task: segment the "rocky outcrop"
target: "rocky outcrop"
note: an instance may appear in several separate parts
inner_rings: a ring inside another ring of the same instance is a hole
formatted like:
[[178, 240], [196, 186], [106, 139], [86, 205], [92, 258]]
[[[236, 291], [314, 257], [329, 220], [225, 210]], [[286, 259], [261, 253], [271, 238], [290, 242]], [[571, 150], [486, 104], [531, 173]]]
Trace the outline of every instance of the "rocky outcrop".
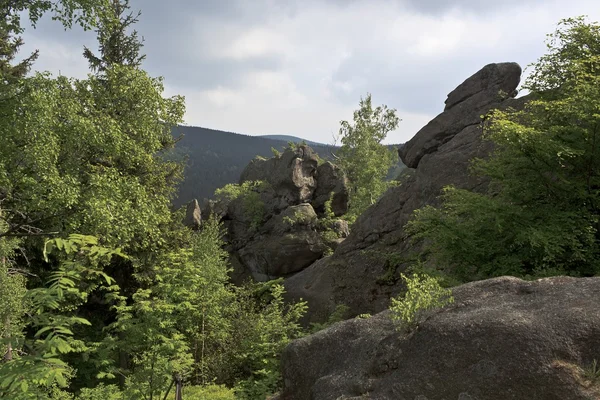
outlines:
[[246, 244], [237, 251], [239, 259], [255, 280], [264, 281], [278, 277], [285, 277], [302, 270], [323, 256], [327, 248], [317, 228], [317, 215], [310, 204], [301, 204], [296, 206], [290, 206], [280, 214], [274, 216], [264, 225], [263, 229]]
[[347, 213], [349, 203], [348, 182], [344, 174], [339, 167], [328, 161], [324, 163], [317, 168], [318, 184], [311, 203], [315, 209], [320, 213], [325, 212], [325, 205], [327, 201], [331, 200], [331, 210], [335, 216], [341, 216]]
[[416, 168], [423, 156], [437, 151], [439, 147], [450, 140], [467, 127], [480, 125], [481, 120], [480, 116], [499, 104], [508, 98], [515, 97], [521, 74], [521, 69], [516, 63], [503, 63], [499, 64], [489, 64], [469, 78], [447, 96], [445, 111], [431, 121], [400, 149], [399, 154], [405, 164], [410, 168]]
[[542, 399], [547, 400], [583, 400], [600, 398], [600, 381], [593, 382], [585, 371], [590, 371], [594, 360], [600, 360], [600, 309], [597, 305], [600, 294], [600, 278], [578, 278], [558, 277], [529, 282], [515, 278], [503, 277], [464, 285], [454, 288], [455, 303], [427, 315], [413, 332], [399, 333], [385, 311], [368, 319], [346, 320], [318, 333], [292, 342], [284, 351], [282, 361], [284, 388], [280, 400], [374, 399], [415, 400], [439, 399], [480, 400]]
[[201, 225], [201, 210], [199, 205], [197, 199], [194, 199], [187, 205], [186, 210], [184, 221], [183, 220], [184, 225], [194, 230], [198, 230]]
[[515, 63], [490, 64], [468, 79], [449, 95], [446, 110], [432, 120], [398, 151], [404, 163], [415, 169], [400, 186], [388, 190], [377, 203], [365, 211], [353, 225], [351, 234], [335, 251], [333, 256], [322, 259], [285, 281], [288, 299], [295, 300], [302, 298], [309, 303], [308, 321], [324, 321], [337, 305], [343, 304], [349, 307], [349, 315], [379, 312], [388, 306], [390, 296], [398, 294], [402, 288], [398, 275], [411, 263], [415, 249], [404, 233], [404, 226], [415, 210], [429, 204], [435, 205], [443, 187], [451, 184], [457, 187], [472, 190], [479, 190], [485, 188], [485, 182], [469, 173], [470, 160], [476, 157], [484, 157], [490, 152], [490, 144], [481, 140], [480, 116], [495, 108], [520, 107], [524, 100], [510, 98], [505, 93], [514, 94], [518, 84], [521, 68]]
[[332, 198], [332, 210], [335, 215], [343, 215], [348, 207], [348, 193], [346, 177], [338, 167], [328, 162], [319, 165], [320, 160], [309, 146], [299, 145], [269, 159], [257, 158], [246, 167], [240, 179], [240, 185], [261, 181], [258, 185], [251, 184], [248, 193], [210, 202], [206, 212], [214, 212], [224, 223], [227, 230], [226, 239], [233, 269], [232, 280], [237, 283], [249, 278], [260, 281], [290, 276], [308, 267], [338, 245], [348, 234], [348, 226], [342, 221], [331, 221], [324, 215], [325, 202]]
[[277, 211], [290, 206], [310, 201], [317, 186], [316, 178], [317, 174], [318, 160], [316, 153], [308, 146], [301, 145], [292, 149], [288, 149], [278, 156], [267, 159], [257, 158], [250, 163], [241, 174], [240, 183], [247, 181], [266, 181], [273, 189], [273, 199], [278, 201], [271, 203]]

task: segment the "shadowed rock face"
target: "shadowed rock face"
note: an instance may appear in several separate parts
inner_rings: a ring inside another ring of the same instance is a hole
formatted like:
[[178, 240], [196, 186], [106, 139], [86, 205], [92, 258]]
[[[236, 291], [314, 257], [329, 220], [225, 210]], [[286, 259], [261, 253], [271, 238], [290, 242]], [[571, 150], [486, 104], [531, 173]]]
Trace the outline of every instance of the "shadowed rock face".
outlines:
[[[415, 210], [426, 205], [437, 205], [442, 188], [450, 184], [470, 190], [482, 190], [486, 182], [469, 174], [470, 160], [476, 157], [485, 157], [491, 149], [490, 144], [481, 140], [480, 116], [495, 108], [521, 107], [525, 100], [508, 98], [505, 93], [515, 94], [522, 68], [514, 63], [488, 65], [468, 79], [449, 95], [446, 110], [432, 120], [398, 151], [404, 163], [415, 169], [409, 178], [399, 186], [389, 189], [377, 203], [365, 211], [354, 224], [349, 237], [337, 248], [332, 256], [320, 260], [299, 273], [287, 279], [285, 283], [288, 299], [295, 300], [302, 298], [309, 302], [307, 321], [323, 321], [334, 309], [337, 304], [348, 305], [350, 315], [379, 312], [388, 306], [390, 296], [398, 294], [402, 287], [399, 281], [399, 274], [406, 268], [415, 249], [405, 236], [404, 226]], [[395, 260], [405, 260], [396, 269], [385, 254], [392, 254]]]
[[331, 210], [335, 216], [340, 216], [345, 214], [348, 210], [349, 201], [348, 184], [346, 177], [340, 168], [330, 162], [325, 162], [317, 168], [318, 184], [311, 203], [315, 209], [320, 213], [324, 213], [325, 203], [331, 199]]
[[284, 351], [281, 361], [285, 388], [279, 400], [363, 399], [425, 400], [452, 399], [504, 400], [541, 399], [545, 400], [600, 399], [600, 383], [593, 385], [585, 376], [583, 370], [590, 367], [594, 360], [600, 360], [600, 309], [597, 305], [600, 294], [600, 278], [548, 278], [530, 282], [507, 276], [463, 285], [454, 289], [455, 302], [441, 310], [428, 313], [415, 331], [408, 333], [397, 332], [386, 311], [367, 319], [346, 320], [318, 333], [292, 342]]

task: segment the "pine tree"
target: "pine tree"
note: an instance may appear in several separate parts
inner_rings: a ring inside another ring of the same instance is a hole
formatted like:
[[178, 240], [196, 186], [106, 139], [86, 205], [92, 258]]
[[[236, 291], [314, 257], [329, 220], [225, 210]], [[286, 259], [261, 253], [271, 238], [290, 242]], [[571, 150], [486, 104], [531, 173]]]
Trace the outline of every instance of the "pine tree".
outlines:
[[139, 52], [143, 46], [143, 41], [138, 38], [137, 31], [127, 32], [130, 27], [137, 22], [141, 12], [135, 13], [126, 13], [130, 9], [129, 0], [112, 0], [112, 2], [104, 9], [100, 18], [99, 25], [96, 31], [99, 45], [99, 55], [94, 55], [92, 51], [85, 46], [83, 55], [88, 61], [92, 70], [98, 73], [102, 73], [114, 65], [127, 65], [135, 68], [140, 67], [142, 62], [147, 57]]

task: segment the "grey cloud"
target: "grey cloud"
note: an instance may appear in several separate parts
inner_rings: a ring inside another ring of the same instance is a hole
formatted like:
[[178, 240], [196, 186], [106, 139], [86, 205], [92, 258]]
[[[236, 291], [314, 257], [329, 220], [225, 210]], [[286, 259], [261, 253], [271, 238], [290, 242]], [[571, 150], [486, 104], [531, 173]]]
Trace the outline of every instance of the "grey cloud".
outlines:
[[[389, 2], [396, 3], [399, 7], [404, 7], [410, 10], [425, 14], [438, 16], [446, 13], [450, 11], [454, 11], [477, 14], [485, 14], [494, 13], [503, 10], [513, 8], [517, 6], [542, 4], [547, 2], [547, 0], [502, 0], [498, 1], [494, 0], [381, 0], [384, 2]], [[326, 0], [340, 7], [344, 7], [352, 4], [359, 3], [364, 0]]]

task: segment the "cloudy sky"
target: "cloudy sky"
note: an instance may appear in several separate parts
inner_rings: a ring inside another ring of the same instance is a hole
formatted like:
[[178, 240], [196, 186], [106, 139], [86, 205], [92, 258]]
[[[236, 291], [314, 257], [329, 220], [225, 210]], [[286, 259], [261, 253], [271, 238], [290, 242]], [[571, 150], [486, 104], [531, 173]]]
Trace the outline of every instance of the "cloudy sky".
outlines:
[[[253, 135], [272, 134], [287, 134], [327, 143], [338, 130], [340, 120], [349, 120], [361, 97], [370, 91], [375, 105], [384, 104], [396, 109], [402, 121], [398, 130], [388, 136], [387, 143], [401, 143], [409, 139], [427, 122], [442, 110], [446, 95], [465, 79], [486, 64], [494, 62], [515, 61], [525, 67], [545, 52], [545, 35], [553, 31], [559, 19], [585, 14], [593, 21], [600, 20], [600, 5], [597, 0], [182, 0], [131, 0], [132, 9], [143, 11], [136, 30], [145, 38], [146, 68], [152, 76], [164, 76], [167, 95], [183, 94], [187, 103], [186, 124]], [[37, 28], [26, 32], [24, 50], [40, 49], [36, 69], [82, 78], [89, 72], [82, 56], [83, 44], [94, 48], [95, 33], [74, 29], [67, 32], [57, 23], [45, 19]]]

